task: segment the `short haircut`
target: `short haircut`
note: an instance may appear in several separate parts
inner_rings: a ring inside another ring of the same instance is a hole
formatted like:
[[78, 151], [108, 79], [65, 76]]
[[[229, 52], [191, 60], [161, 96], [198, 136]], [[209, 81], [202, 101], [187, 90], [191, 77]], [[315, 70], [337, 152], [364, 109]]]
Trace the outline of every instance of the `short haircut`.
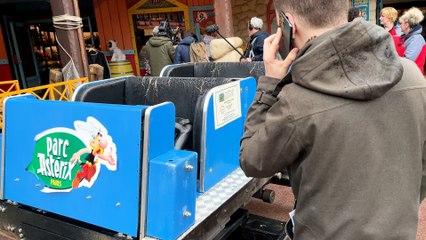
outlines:
[[274, 0], [275, 7], [278, 11], [282, 11], [291, 13], [300, 16], [305, 22], [313, 27], [323, 27], [335, 25], [338, 22], [343, 19], [347, 19], [348, 14], [349, 4], [348, 0]]
[[263, 20], [261, 18], [253, 17], [252, 17], [249, 23], [251, 27], [252, 26], [254, 28], [259, 30], [262, 29], [263, 24]]
[[391, 20], [393, 21], [391, 22], [395, 22], [398, 18], [398, 12], [395, 8], [391, 7], [387, 7], [383, 8], [380, 12], [380, 15], [385, 17]]
[[407, 22], [410, 26], [412, 28], [418, 24], [423, 21], [424, 17], [422, 11], [415, 7], [413, 7], [408, 10], [400, 17], [400, 21], [405, 22]]
[[155, 26], [152, 31], [153, 35], [156, 36], [159, 34], [159, 26]]
[[353, 7], [349, 9], [348, 14], [348, 22], [350, 22], [354, 20], [356, 18], [360, 16], [360, 12], [359, 8], [355, 7]]

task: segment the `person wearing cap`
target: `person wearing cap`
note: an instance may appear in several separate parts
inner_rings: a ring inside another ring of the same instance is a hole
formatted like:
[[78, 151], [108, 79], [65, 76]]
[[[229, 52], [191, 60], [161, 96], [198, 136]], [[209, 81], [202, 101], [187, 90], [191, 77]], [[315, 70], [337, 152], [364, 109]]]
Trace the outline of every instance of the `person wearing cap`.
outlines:
[[262, 19], [256, 17], [252, 17], [248, 23], [248, 31], [250, 38], [250, 40], [244, 53], [244, 57], [241, 58], [240, 61], [243, 62], [259, 61], [263, 61], [263, 48], [264, 40], [269, 36], [268, 33], [262, 31], [263, 21]]
[[168, 34], [157, 26], [153, 30], [153, 35], [148, 41], [142, 51], [145, 55], [150, 67], [150, 75], [155, 76], [159, 76], [164, 66], [172, 64], [175, 56], [175, 49], [171, 40], [167, 35]]

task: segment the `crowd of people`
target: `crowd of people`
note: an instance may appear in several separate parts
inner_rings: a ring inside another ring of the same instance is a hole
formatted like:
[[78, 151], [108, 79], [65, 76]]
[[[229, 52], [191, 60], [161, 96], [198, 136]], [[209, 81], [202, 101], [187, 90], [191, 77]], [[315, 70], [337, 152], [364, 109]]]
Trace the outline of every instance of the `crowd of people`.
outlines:
[[139, 53], [140, 67], [145, 70], [146, 75], [158, 76], [161, 72], [162, 68], [167, 65], [198, 61], [232, 62], [239, 61], [243, 62], [258, 61], [263, 61], [263, 47], [264, 39], [270, 35], [262, 30], [263, 22], [262, 18], [253, 17], [248, 22], [247, 31], [250, 39], [244, 51], [242, 47], [244, 41], [239, 37], [220, 38], [217, 33], [218, 29], [213, 27], [207, 27], [202, 36], [198, 36], [190, 31], [185, 31], [179, 32], [178, 41], [174, 44], [169, 34], [165, 31], [161, 31], [157, 25], [152, 31], [153, 35], [142, 48]]
[[[160, 32], [157, 26], [153, 30], [153, 35], [140, 52], [139, 56], [141, 64], [141, 68], [145, 69], [148, 75], [159, 75], [163, 67], [170, 64], [176, 64], [194, 61], [198, 60], [191, 57], [191, 51], [196, 51], [197, 54], [206, 54], [198, 61], [238, 61], [242, 62], [259, 61], [263, 61], [263, 50], [264, 40], [270, 35], [262, 30], [263, 26], [263, 20], [257, 17], [253, 17], [248, 21], [247, 28], [249, 40], [244, 50], [239, 42], [243, 41], [238, 37], [235, 37], [229, 40], [219, 38], [217, 34], [217, 29], [207, 27], [202, 36], [196, 36], [193, 32], [187, 31], [183, 31], [177, 44], [173, 44], [170, 38], [164, 32]], [[423, 21], [424, 17], [420, 9], [414, 7], [408, 10], [398, 18], [398, 11], [392, 7], [385, 7], [380, 12], [380, 23], [384, 28], [392, 36], [396, 50], [399, 56], [407, 58], [415, 62], [424, 74], [424, 68], [426, 53], [425, 40], [422, 34], [423, 29], [420, 23]], [[348, 9], [348, 22], [363, 18], [360, 9], [353, 7]], [[219, 49], [219, 56], [215, 60], [212, 56], [210, 44], [213, 40], [214, 49]], [[202, 41], [203, 45], [194, 46], [196, 42], [201, 43]], [[195, 49], [190, 48], [193, 45]]]
[[[424, 66], [426, 54], [425, 40], [422, 34], [423, 30], [421, 24], [424, 18], [423, 12], [414, 6], [405, 12], [398, 19], [398, 11], [392, 7], [386, 7], [380, 10], [380, 23], [384, 28], [392, 36], [396, 50], [399, 56], [407, 58], [415, 62], [424, 74]], [[361, 15], [361, 11], [355, 7], [349, 8], [348, 17], [348, 23], [362, 16]]]

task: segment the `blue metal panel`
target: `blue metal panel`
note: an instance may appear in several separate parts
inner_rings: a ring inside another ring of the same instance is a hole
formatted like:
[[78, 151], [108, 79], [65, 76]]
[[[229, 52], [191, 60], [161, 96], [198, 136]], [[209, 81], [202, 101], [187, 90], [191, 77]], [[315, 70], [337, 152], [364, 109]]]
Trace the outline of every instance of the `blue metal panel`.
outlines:
[[147, 235], [151, 237], [162, 239], [175, 239], [193, 225], [195, 221], [196, 189], [196, 185], [197, 171], [196, 167], [197, 161], [197, 154], [193, 152], [178, 150], [172, 150], [150, 161], [149, 168], [147, 217]]
[[[36, 100], [33, 96], [8, 98], [5, 102], [5, 122], [3, 134], [5, 162], [4, 187], [4, 198], [33, 207], [65, 216], [132, 236], [137, 236], [139, 224], [139, 218], [142, 122], [142, 113], [146, 106], [128, 106], [104, 104]], [[62, 189], [62, 192], [54, 192], [67, 182], [58, 171], [68, 166], [72, 169], [79, 169], [83, 173], [83, 167], [88, 165], [88, 160], [81, 157], [82, 164], [80, 169], [78, 164], [74, 166], [70, 163], [70, 158], [75, 152], [67, 150], [72, 149], [74, 142], [70, 141], [66, 144], [62, 141], [62, 146], [49, 144], [54, 136], [78, 136], [73, 140], [80, 139], [82, 144], [90, 145], [87, 141], [93, 140], [98, 134], [92, 132], [89, 138], [81, 132], [86, 123], [92, 124], [96, 119], [103, 127], [95, 126], [97, 132], [102, 132], [104, 140], [109, 135], [108, 144], [104, 153], [110, 152], [111, 164], [99, 158], [102, 154], [96, 155], [94, 162], [98, 171], [97, 177], [92, 176], [91, 180], [86, 176], [81, 182], [71, 181], [78, 184], [77, 188]], [[41, 151], [43, 141], [41, 136], [46, 136], [46, 149], [57, 149], [56, 154], [51, 151], [52, 160], [44, 163], [54, 167], [49, 171], [42, 167], [34, 168], [38, 161], [33, 161], [41, 156], [48, 156]], [[54, 176], [47, 184], [42, 180], [49, 174]], [[84, 181], [90, 185], [83, 186]], [[52, 187], [50, 183], [58, 188]], [[79, 120], [80, 125], [76, 124]]]
[[204, 119], [206, 128], [205, 131], [204, 168], [204, 172], [200, 173], [202, 179], [200, 181], [201, 185], [199, 190], [202, 192], [209, 190], [213, 186], [233, 171], [239, 166], [239, 156], [240, 142], [243, 132], [247, 111], [254, 98], [256, 90], [256, 80], [251, 77], [240, 81], [241, 117], [238, 118], [215, 130], [215, 117], [213, 107], [213, 97], [211, 94], [210, 96], [207, 109], [207, 119]]
[[175, 120], [175, 108], [174, 104], [170, 102], [159, 104], [148, 108], [145, 113], [145, 120], [144, 122], [146, 135], [144, 139], [148, 145], [146, 150], [148, 161], [149, 161], [166, 152], [170, 150], [174, 149]]
[[146, 222], [148, 217], [146, 212], [147, 206], [147, 199], [149, 194], [147, 189], [147, 185], [149, 173], [149, 163], [155, 158], [174, 149], [175, 119], [175, 106], [170, 102], [167, 102], [148, 107], [145, 112], [144, 117], [144, 122], [143, 159], [142, 174], [143, 176], [141, 190], [141, 206], [140, 227], [141, 231], [140, 238], [144, 238], [146, 231]]
[[[175, 116], [175, 106], [171, 103], [164, 103], [147, 108], [145, 112], [144, 131], [145, 131], [144, 142], [144, 171], [149, 171], [143, 176], [148, 176], [146, 191], [146, 203], [144, 204], [144, 196], [142, 196], [142, 208], [146, 205], [146, 236], [164, 239], [174, 239], [185, 231], [194, 223], [196, 194], [197, 162], [197, 154], [193, 152], [174, 150]], [[145, 219], [141, 219], [141, 224], [145, 223]], [[142, 195], [145, 193], [143, 185], [142, 191]], [[188, 217], [183, 214], [191, 213]], [[191, 166], [192, 170], [186, 167]]]

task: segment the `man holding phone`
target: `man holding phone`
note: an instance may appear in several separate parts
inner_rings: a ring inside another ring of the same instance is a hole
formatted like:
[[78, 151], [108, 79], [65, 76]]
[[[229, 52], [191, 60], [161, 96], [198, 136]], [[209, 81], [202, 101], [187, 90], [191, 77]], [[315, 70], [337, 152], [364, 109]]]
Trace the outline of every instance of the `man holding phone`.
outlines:
[[240, 60], [241, 62], [262, 61], [263, 61], [263, 48], [264, 40], [269, 36], [268, 33], [262, 31], [263, 21], [262, 19], [256, 17], [252, 17], [248, 23], [248, 31], [250, 39], [250, 40], [244, 53]]
[[264, 52], [265, 76], [259, 78], [257, 94], [248, 113], [240, 151], [240, 165], [248, 177], [268, 177], [285, 169], [289, 171], [291, 186], [297, 202], [293, 219], [294, 239], [313, 239], [318, 240], [349, 239], [416, 239], [419, 205], [426, 195], [426, 81], [414, 63], [398, 56], [391, 36], [382, 28], [359, 18], [348, 24], [348, 0], [275, 0], [277, 19], [286, 17], [292, 26], [292, 49], [284, 60], [277, 59], [282, 33], [286, 28], [281, 20], [277, 33], [265, 39]]

